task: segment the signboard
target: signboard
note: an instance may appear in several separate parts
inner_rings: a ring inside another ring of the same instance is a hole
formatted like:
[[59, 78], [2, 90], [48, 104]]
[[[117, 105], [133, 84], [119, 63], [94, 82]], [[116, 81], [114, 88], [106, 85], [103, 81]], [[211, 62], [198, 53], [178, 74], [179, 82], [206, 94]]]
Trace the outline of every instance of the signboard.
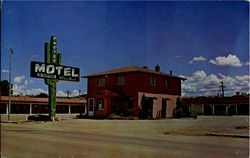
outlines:
[[72, 67], [59, 65], [44, 63], [32, 61], [30, 67], [30, 76], [33, 77], [40, 78], [55, 79], [67, 81], [79, 82], [80, 70], [79, 68]]
[[44, 62], [45, 63], [32, 61], [30, 67], [30, 76], [33, 77], [40, 78], [44, 78], [44, 81], [47, 86], [48, 84], [48, 91], [49, 95], [48, 99], [49, 103], [49, 115], [53, 121], [56, 115], [56, 85], [59, 80], [78, 82], [79, 82], [80, 70], [79, 68], [64, 66], [61, 65], [61, 53], [57, 53], [57, 43], [56, 36], [51, 36], [50, 41], [45, 43], [44, 51], [45, 55]]

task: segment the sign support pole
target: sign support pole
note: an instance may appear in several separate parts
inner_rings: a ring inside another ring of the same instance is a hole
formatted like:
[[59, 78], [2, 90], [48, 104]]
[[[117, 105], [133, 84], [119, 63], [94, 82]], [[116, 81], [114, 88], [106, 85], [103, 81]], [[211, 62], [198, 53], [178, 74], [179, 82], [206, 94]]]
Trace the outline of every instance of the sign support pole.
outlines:
[[[61, 64], [61, 55], [59, 52], [57, 55], [57, 45], [56, 36], [51, 36], [51, 38], [50, 43], [45, 43], [45, 63], [50, 64], [62, 65]], [[56, 115], [56, 83], [60, 80], [54, 79], [44, 79], [46, 84], [48, 85], [49, 97], [49, 116], [50, 116], [53, 121]]]
[[49, 98], [48, 96], [49, 108], [49, 116], [52, 121], [56, 120], [55, 119], [56, 113], [56, 85], [59, 80], [78, 82], [79, 82], [80, 70], [79, 68], [64, 66], [61, 65], [61, 53], [57, 53], [57, 43], [56, 36], [51, 36], [50, 42], [46, 42], [44, 46], [44, 55], [45, 53], [44, 63], [32, 61], [31, 63], [30, 72], [30, 76], [33, 77], [40, 78], [44, 78], [44, 81], [47, 86], [48, 84], [48, 92]]

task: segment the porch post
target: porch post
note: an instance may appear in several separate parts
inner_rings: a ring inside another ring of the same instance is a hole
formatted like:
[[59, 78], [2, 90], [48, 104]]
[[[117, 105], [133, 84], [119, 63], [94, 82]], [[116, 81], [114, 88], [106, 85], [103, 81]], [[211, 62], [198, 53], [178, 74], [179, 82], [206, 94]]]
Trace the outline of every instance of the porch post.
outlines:
[[84, 113], [86, 116], [87, 112], [87, 107], [85, 103], [85, 107], [84, 105], [85, 109]]
[[204, 104], [202, 104], [202, 113], [204, 116]]
[[212, 115], [214, 115], [215, 111], [214, 104], [209, 104], [209, 105], [212, 109]]
[[8, 103], [6, 103], [6, 114], [8, 114], [9, 108]]
[[238, 113], [237, 104], [235, 104], [236, 115], [238, 115]]
[[228, 115], [228, 110], [231, 106], [232, 105], [228, 105], [227, 107], [226, 105], [226, 115]]
[[213, 116], [215, 112], [215, 108], [213, 104], [212, 106], [213, 114]]
[[30, 102], [30, 105], [29, 114], [32, 115], [32, 104]]
[[71, 105], [67, 105], [69, 106], [69, 114], [71, 114]]

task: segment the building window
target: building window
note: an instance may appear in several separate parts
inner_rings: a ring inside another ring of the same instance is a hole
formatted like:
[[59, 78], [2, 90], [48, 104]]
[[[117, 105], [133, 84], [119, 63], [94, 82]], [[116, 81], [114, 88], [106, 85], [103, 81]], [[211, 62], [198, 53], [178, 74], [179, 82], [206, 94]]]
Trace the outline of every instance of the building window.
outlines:
[[105, 78], [98, 78], [98, 80], [97, 85], [100, 86], [105, 86]]
[[127, 109], [134, 109], [134, 103], [133, 105], [134, 101], [134, 97], [129, 97], [127, 101]]
[[99, 98], [97, 99], [96, 100], [96, 110], [103, 110], [104, 108], [104, 99], [103, 98]]
[[156, 85], [156, 77], [154, 75], [152, 78], [151, 76], [150, 83], [153, 87], [154, 86]]
[[117, 85], [125, 85], [125, 77], [123, 76], [118, 76], [117, 79]]
[[94, 99], [93, 98], [89, 98], [89, 103], [88, 104], [89, 108], [89, 112], [90, 110], [91, 112], [94, 111], [94, 107], [93, 109], [94, 105]]
[[165, 78], [164, 81], [164, 87], [168, 87], [169, 85], [169, 79]]

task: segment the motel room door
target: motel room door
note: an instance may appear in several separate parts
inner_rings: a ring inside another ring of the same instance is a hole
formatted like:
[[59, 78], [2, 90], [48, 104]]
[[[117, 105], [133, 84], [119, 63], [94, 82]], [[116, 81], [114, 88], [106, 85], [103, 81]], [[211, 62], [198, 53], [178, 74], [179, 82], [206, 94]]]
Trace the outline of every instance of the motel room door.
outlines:
[[88, 101], [88, 116], [94, 116], [94, 98], [89, 98]]
[[162, 118], [166, 118], [167, 102], [167, 99], [162, 99], [162, 105], [161, 116]]

